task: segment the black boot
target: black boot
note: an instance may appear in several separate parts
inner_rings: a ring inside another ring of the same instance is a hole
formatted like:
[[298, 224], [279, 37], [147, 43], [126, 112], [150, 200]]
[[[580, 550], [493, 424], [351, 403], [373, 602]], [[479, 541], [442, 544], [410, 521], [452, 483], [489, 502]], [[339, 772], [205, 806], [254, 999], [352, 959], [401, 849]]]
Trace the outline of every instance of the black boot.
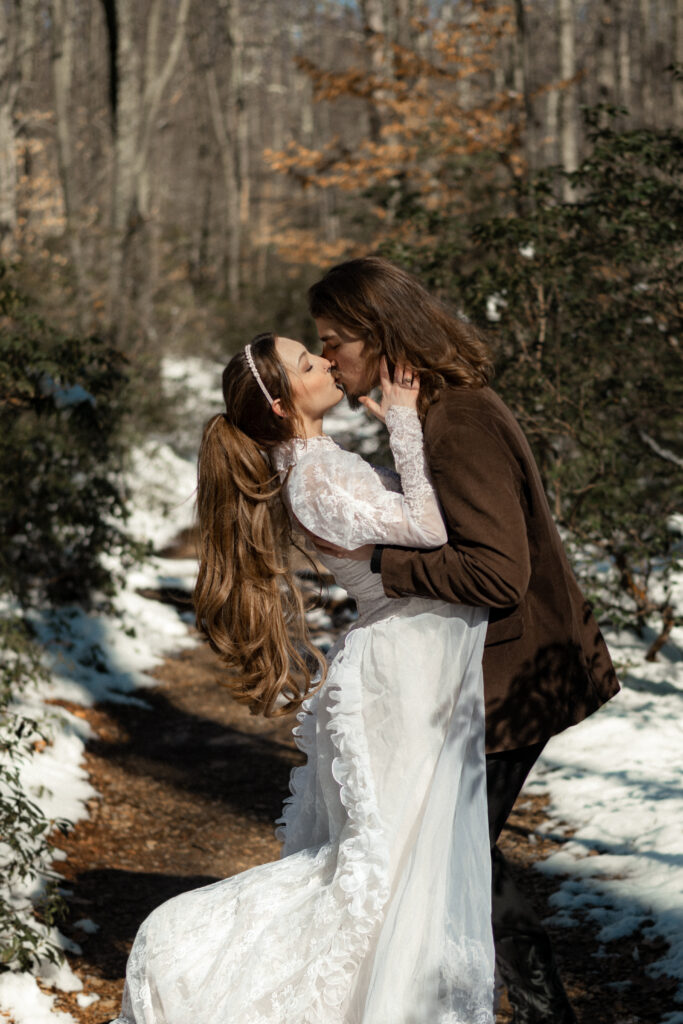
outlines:
[[500, 952], [505, 962], [500, 964], [502, 976], [507, 980], [508, 996], [513, 1013], [513, 1024], [577, 1024], [577, 1020], [570, 1004], [557, 970], [547, 936], [543, 934], [531, 936], [526, 940], [517, 935], [513, 942], [502, 941]]

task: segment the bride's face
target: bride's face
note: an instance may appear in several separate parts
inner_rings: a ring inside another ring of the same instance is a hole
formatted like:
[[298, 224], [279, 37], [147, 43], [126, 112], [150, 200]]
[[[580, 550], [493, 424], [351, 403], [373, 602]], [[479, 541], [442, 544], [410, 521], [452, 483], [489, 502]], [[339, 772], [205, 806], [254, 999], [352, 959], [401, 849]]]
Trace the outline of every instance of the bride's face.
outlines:
[[275, 343], [277, 353], [286, 370], [297, 411], [304, 421], [309, 423], [318, 420], [342, 399], [343, 391], [336, 382], [332, 372], [332, 364], [323, 357], [310, 353], [301, 342], [287, 338], [277, 337]]

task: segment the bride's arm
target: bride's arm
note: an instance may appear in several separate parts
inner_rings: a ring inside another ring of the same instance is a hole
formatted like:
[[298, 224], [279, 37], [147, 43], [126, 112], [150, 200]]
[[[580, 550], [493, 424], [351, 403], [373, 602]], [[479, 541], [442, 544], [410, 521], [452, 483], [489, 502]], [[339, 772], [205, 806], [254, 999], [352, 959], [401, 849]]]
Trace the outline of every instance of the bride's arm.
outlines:
[[446, 542], [447, 535], [437, 498], [428, 477], [424, 458], [421, 426], [416, 412], [408, 408], [392, 407], [387, 416], [390, 442], [403, 487], [403, 494], [385, 489], [379, 476], [360, 456], [340, 449], [313, 449], [302, 457], [291, 473], [286, 485], [287, 498], [293, 514], [307, 532], [340, 548], [351, 550], [367, 544], [389, 544], [428, 548], [437, 547]]

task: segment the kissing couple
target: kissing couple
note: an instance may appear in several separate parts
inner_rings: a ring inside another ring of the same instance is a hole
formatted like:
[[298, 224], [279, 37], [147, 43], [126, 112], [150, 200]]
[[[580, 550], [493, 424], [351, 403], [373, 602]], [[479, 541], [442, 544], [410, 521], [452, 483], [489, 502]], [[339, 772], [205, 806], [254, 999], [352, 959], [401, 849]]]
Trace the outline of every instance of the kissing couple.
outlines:
[[[491, 388], [492, 361], [482, 334], [427, 292], [415, 278], [384, 259], [369, 256], [336, 265], [309, 290], [309, 305], [323, 347], [313, 355], [301, 342], [272, 333], [260, 334], [229, 360], [223, 375], [225, 411], [208, 419], [198, 459], [199, 572], [194, 597], [198, 626], [230, 671], [231, 693], [258, 714], [295, 716], [294, 736], [307, 761], [292, 772], [291, 791], [280, 820], [281, 858], [208, 886], [181, 894], [156, 909], [141, 925], [129, 957], [120, 1024], [494, 1024], [494, 971], [507, 990], [515, 1024], [569, 1024], [576, 1021], [541, 923], [514, 883], [496, 841], [528, 773], [550, 736], [582, 721], [620, 689], [604, 641], [569, 566], [528, 443], [510, 410]], [[307, 636], [302, 599], [289, 565], [292, 529], [313, 539], [323, 564], [358, 603], [358, 619], [324, 659]], [[323, 418], [343, 397], [385, 422], [396, 471], [375, 468], [324, 434]]]

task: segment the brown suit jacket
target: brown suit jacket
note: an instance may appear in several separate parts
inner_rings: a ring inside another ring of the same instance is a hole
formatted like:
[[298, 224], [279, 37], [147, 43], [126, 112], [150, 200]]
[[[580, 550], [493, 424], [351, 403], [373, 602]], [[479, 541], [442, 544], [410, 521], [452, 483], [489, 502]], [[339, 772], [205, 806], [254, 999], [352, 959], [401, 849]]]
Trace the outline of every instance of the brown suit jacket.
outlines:
[[380, 558], [384, 591], [391, 597], [419, 595], [490, 608], [484, 659], [484, 672], [488, 753], [540, 742], [587, 717], [620, 689], [600, 630], [571, 570], [554, 523], [531, 450], [513, 414], [490, 388], [474, 389], [448, 387], [428, 411], [424, 428], [426, 459], [446, 518], [449, 542], [434, 552], [387, 547]]

